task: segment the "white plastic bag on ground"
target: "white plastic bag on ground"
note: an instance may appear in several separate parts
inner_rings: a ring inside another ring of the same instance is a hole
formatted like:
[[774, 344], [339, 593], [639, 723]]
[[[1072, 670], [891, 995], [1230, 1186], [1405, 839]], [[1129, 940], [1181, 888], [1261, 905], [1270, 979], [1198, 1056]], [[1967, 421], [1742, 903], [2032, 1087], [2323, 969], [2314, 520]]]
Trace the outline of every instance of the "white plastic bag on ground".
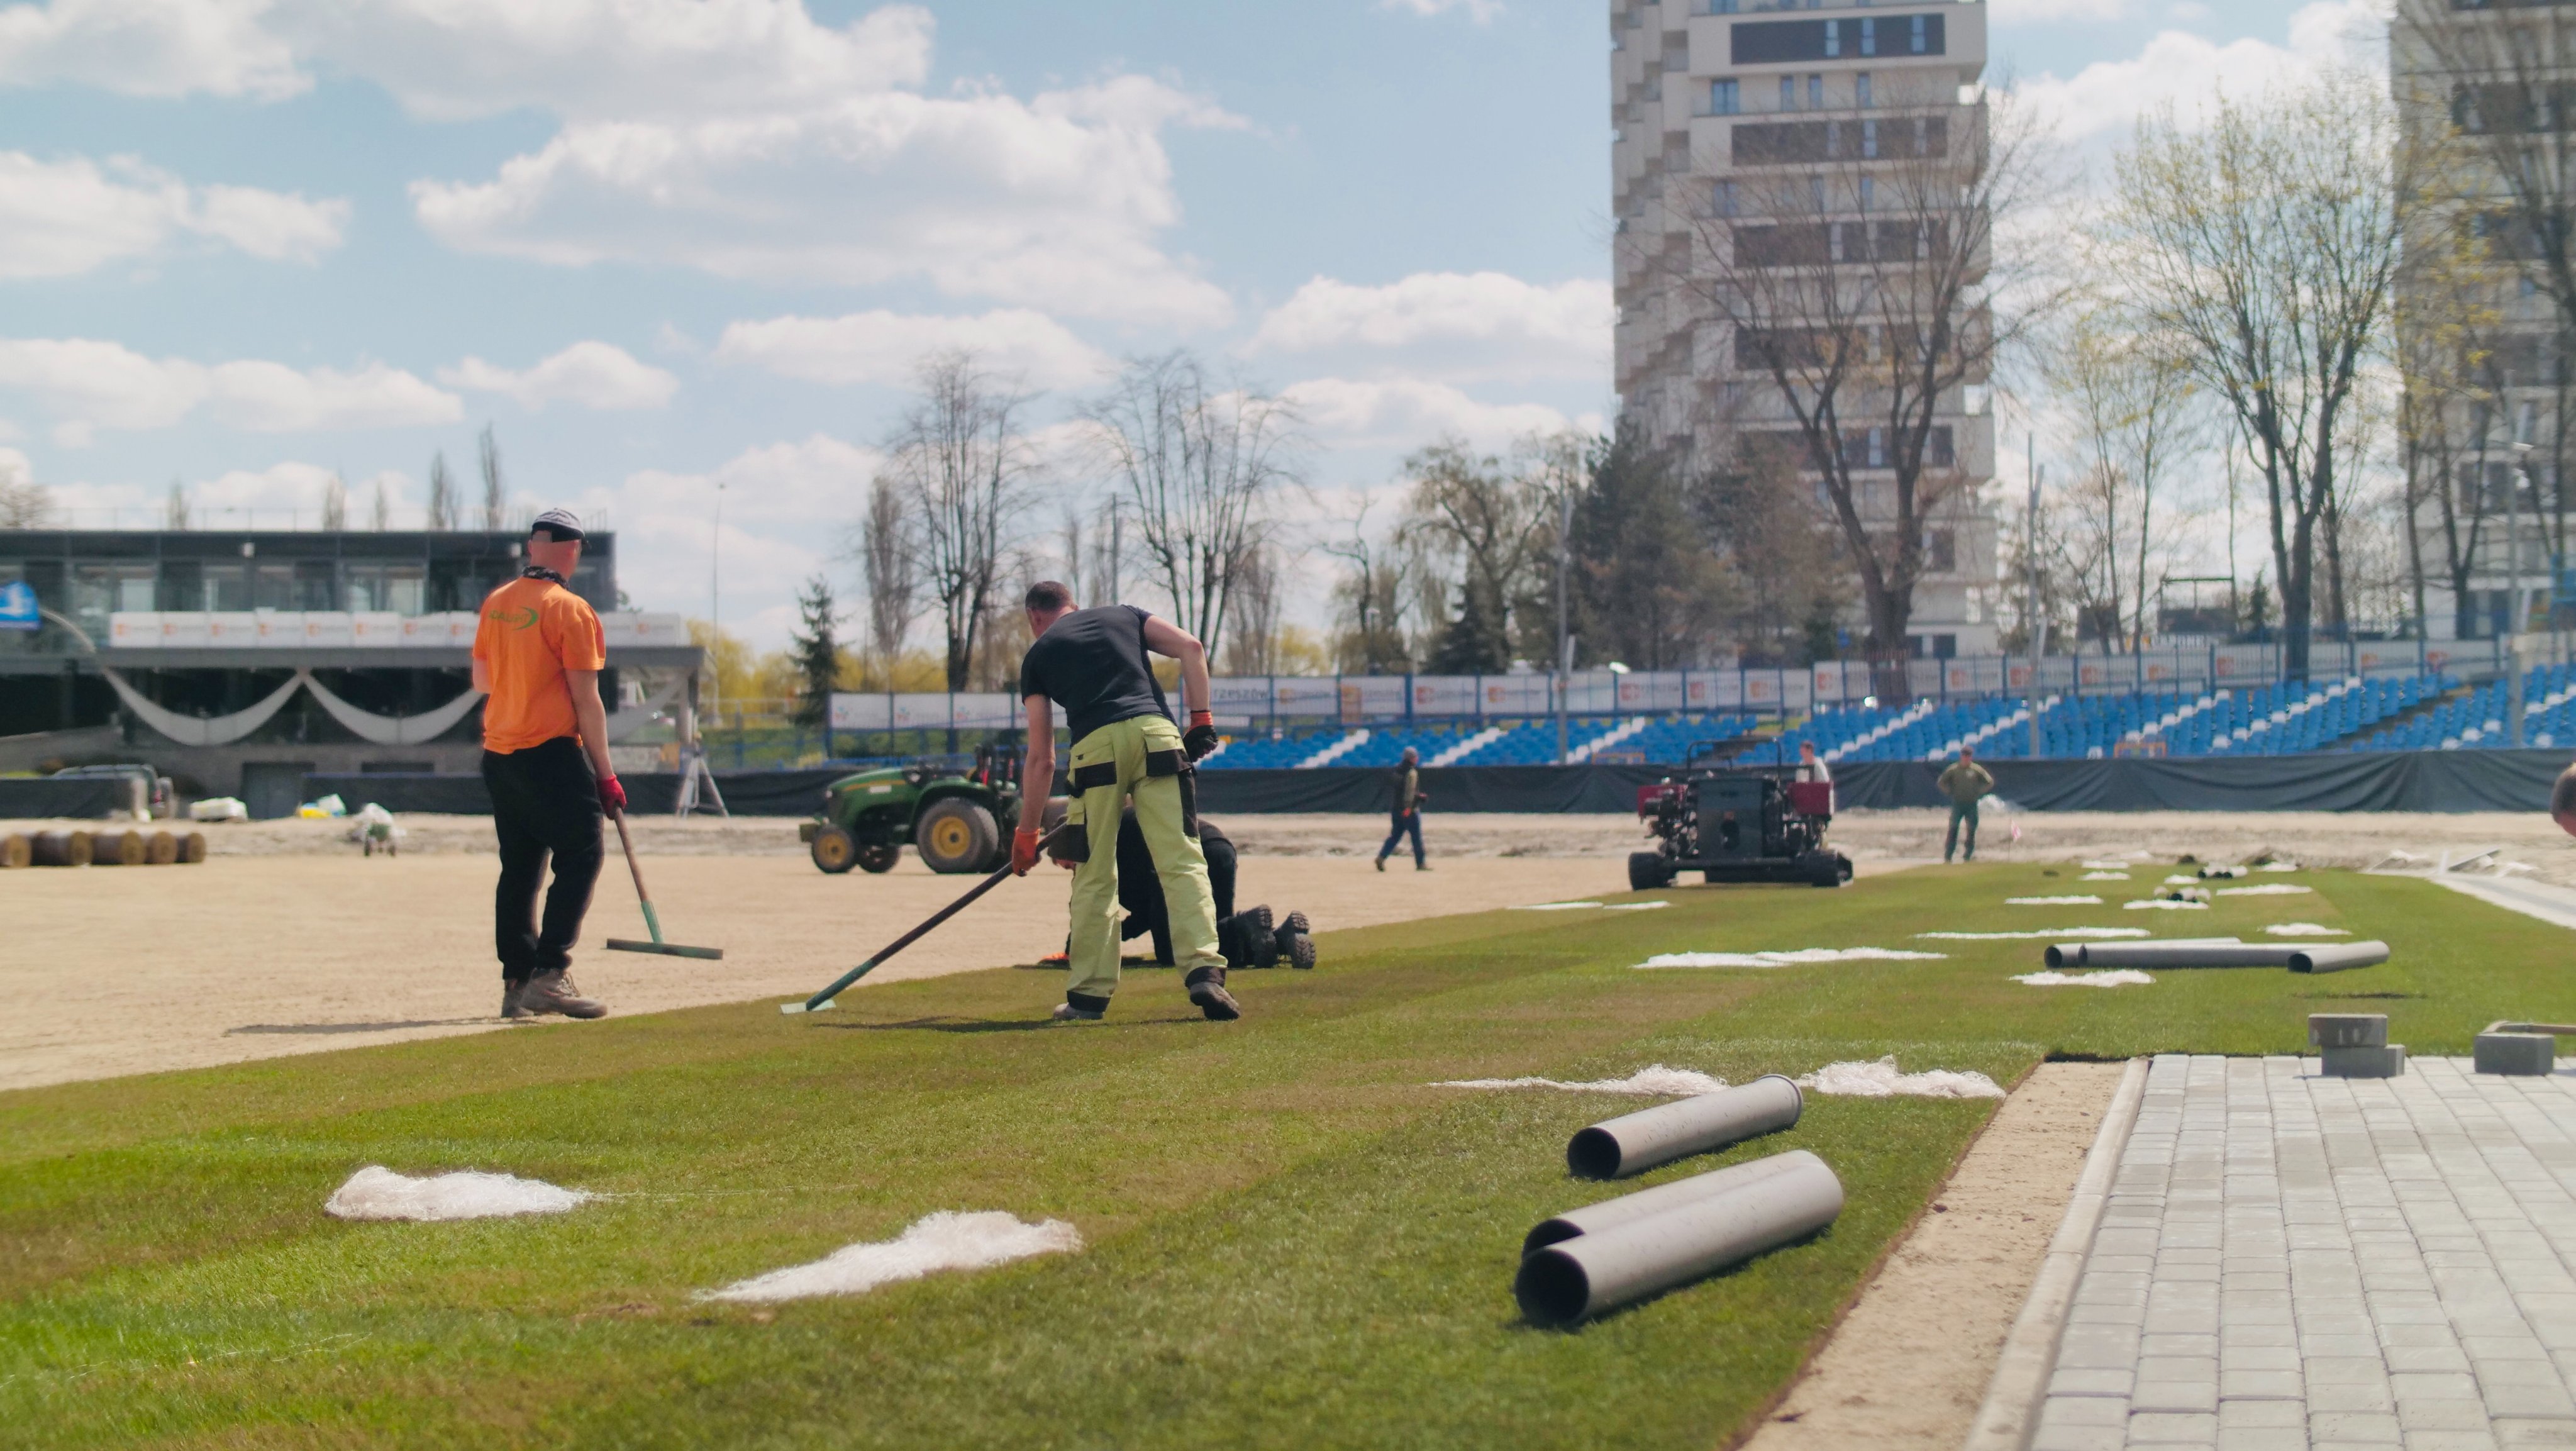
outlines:
[[192, 821], [203, 823], [245, 821], [249, 819], [246, 803], [234, 797], [218, 797], [193, 801], [189, 808], [189, 816]]
[[511, 1175], [466, 1171], [421, 1178], [400, 1175], [380, 1165], [357, 1170], [325, 1203], [325, 1213], [347, 1220], [444, 1221], [565, 1212], [597, 1196]]
[[1073, 1224], [1051, 1219], [1027, 1225], [1005, 1211], [964, 1212], [938, 1211], [917, 1220], [893, 1241], [854, 1243], [821, 1260], [766, 1273], [714, 1291], [701, 1292], [700, 1299], [742, 1302], [768, 1302], [863, 1293], [885, 1284], [917, 1278], [939, 1271], [979, 1269], [1038, 1255], [1079, 1251], [1083, 1239]]

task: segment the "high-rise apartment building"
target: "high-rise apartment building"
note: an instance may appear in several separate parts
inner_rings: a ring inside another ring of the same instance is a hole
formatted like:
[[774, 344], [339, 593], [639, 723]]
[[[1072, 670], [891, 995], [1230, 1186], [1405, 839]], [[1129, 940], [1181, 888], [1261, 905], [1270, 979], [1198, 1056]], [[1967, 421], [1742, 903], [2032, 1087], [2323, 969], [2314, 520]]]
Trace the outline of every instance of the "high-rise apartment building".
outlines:
[[[1981, 360], [1907, 399], [1904, 370], [1872, 365], [1903, 339], [1942, 324], [1975, 338], [1985, 326], [1982, 227], [1960, 227], [1950, 206], [1978, 204], [1974, 187], [1959, 189], [1948, 159], [1981, 150], [1987, 113], [1974, 90], [1986, 58], [1986, 11], [1981, 3], [1873, 4], [1864, 0], [1612, 0], [1616, 368], [1623, 419], [1696, 469], [1729, 467], [1767, 441], [1800, 468], [1825, 518], [1836, 510], [1817, 458], [1817, 387], [1782, 387], [1784, 358], [1829, 381], [1832, 452], [1860, 525], [1882, 542], [1909, 511], [1921, 530], [1922, 569], [1900, 650], [1922, 657], [1995, 650], [1996, 525], [1983, 497], [1993, 472], [1994, 428]], [[1910, 510], [1898, 504], [1897, 454], [1920, 459]], [[1945, 246], [1970, 231], [1980, 239], [1944, 269]], [[1857, 600], [1845, 622], [1857, 642], [1871, 623]], [[1852, 358], [1850, 369], [1816, 367], [1820, 352]]]
[[2562, 493], [2576, 381], [2570, 343], [2576, 336], [2576, 250], [2567, 221], [2576, 210], [2576, 5], [2566, 0], [2401, 0], [2390, 33], [2390, 75], [2399, 118], [2407, 261], [2397, 274], [2394, 311], [2406, 390], [2399, 441], [2415, 502], [2416, 546], [2424, 570], [2426, 635], [2434, 641], [2486, 639], [2547, 627], [2570, 556], [2571, 501]]

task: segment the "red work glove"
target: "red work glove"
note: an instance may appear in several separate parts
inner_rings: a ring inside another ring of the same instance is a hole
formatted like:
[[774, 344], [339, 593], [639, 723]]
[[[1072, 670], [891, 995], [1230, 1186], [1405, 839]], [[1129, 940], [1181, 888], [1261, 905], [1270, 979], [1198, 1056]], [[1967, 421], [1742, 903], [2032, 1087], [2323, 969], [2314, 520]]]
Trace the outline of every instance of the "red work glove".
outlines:
[[627, 795], [618, 779], [612, 774], [598, 778], [597, 789], [603, 810], [608, 816], [619, 817], [625, 814], [627, 809]]
[[1015, 832], [1012, 850], [1011, 868], [1015, 875], [1025, 876], [1034, 866], [1039, 859], [1042, 836], [1039, 830], [1024, 828]]

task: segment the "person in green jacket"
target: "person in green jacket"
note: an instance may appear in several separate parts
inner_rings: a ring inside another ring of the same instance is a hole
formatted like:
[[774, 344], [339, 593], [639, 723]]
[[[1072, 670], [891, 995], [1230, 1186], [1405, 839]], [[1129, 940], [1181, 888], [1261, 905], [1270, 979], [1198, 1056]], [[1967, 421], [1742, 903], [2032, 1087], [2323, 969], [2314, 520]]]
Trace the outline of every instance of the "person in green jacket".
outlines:
[[1975, 762], [1973, 747], [1960, 748], [1958, 760], [1944, 770], [1938, 779], [1938, 788], [1951, 802], [1944, 861], [1950, 863], [1959, 848], [1962, 822], [1966, 829], [1966, 860], [1974, 861], [1980, 801], [1995, 790], [1995, 782], [1990, 773]]

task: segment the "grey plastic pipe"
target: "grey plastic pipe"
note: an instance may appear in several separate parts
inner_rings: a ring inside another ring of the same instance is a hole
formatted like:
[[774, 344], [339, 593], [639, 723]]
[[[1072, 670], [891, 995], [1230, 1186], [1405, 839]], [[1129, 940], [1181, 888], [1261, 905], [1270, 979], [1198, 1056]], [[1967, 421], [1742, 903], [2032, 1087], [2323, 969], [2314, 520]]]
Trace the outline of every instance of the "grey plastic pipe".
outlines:
[[2370, 941], [2314, 946], [2300, 949], [2291, 956], [2287, 965], [2291, 971], [2299, 973], [2327, 973], [2386, 963], [2390, 956], [2390, 949], [2384, 941]]
[[1794, 1161], [1765, 1176], [1743, 1180], [1719, 1192], [1697, 1196], [1628, 1222], [1549, 1244], [1524, 1257], [1513, 1289], [1525, 1316], [1542, 1323], [1568, 1325], [1700, 1277], [1818, 1231], [1835, 1221], [1845, 1201], [1840, 1181], [1820, 1158], [1801, 1152], [1774, 1157]]
[[1695, 1096], [1623, 1116], [1579, 1130], [1571, 1139], [1566, 1150], [1569, 1170], [1579, 1177], [1608, 1179], [1628, 1177], [1655, 1166], [1795, 1125], [1803, 1109], [1803, 1096], [1791, 1079], [1774, 1074], [1720, 1092]]
[[2285, 967], [2301, 948], [2291, 944], [2202, 941], [2169, 941], [2067, 944], [2048, 949], [2048, 966], [2204, 968], [2245, 967]]
[[1524, 1241], [1524, 1256], [1552, 1244], [1590, 1234], [1605, 1232], [1695, 1200], [1705, 1198], [1822, 1161], [1807, 1150], [1794, 1150], [1686, 1178], [1569, 1211], [1542, 1222], [1530, 1230]]

